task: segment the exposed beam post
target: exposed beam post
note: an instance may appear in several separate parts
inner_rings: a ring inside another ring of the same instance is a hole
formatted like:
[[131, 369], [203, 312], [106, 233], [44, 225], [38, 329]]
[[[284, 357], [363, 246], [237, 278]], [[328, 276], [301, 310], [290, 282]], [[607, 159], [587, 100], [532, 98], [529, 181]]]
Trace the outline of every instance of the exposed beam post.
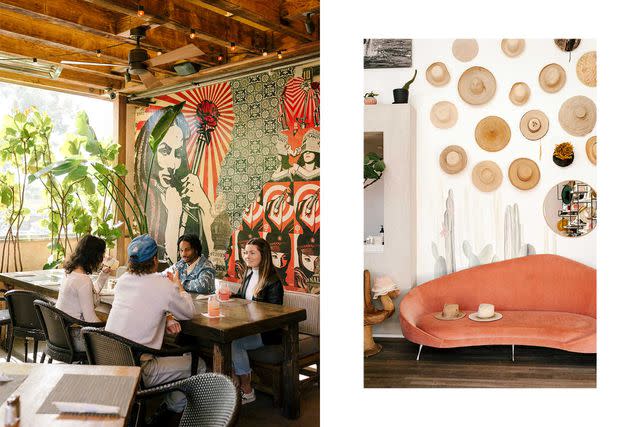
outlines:
[[[113, 133], [115, 140], [120, 146], [118, 153], [118, 163], [125, 164], [126, 166], [126, 160], [127, 144], [126, 139], [127, 131], [126, 127], [127, 123], [127, 97], [122, 95], [117, 95], [113, 103], [113, 118], [114, 128]], [[122, 227], [123, 232], [116, 242], [116, 256], [121, 265], [126, 265], [125, 248], [125, 237], [126, 231], [125, 227]], [[126, 188], [119, 180], [117, 186], [121, 190], [120, 194], [124, 194]], [[117, 213], [116, 217], [120, 217], [120, 213]]]

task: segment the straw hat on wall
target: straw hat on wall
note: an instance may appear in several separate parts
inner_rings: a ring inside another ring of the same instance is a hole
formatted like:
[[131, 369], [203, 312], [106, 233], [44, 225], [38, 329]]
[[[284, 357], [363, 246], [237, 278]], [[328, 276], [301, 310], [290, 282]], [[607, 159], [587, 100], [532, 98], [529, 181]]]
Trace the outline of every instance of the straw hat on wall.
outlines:
[[440, 166], [443, 171], [449, 174], [456, 174], [462, 171], [466, 166], [467, 162], [467, 158], [466, 151], [461, 147], [457, 145], [450, 145], [443, 150], [440, 155], [439, 160]]
[[474, 105], [481, 105], [486, 103], [494, 97], [496, 89], [496, 80], [492, 73], [488, 70], [482, 67], [474, 66], [464, 71], [459, 80], [458, 85], [458, 91], [462, 99], [469, 104]]
[[477, 125], [475, 131], [475, 136], [477, 144], [483, 149], [487, 151], [494, 152], [502, 150], [510, 141], [511, 133], [509, 126], [502, 118], [495, 116], [488, 116], [481, 120]]
[[512, 162], [509, 168], [509, 179], [513, 186], [522, 190], [529, 190], [535, 187], [538, 183], [540, 179], [540, 172], [538, 166], [533, 160], [526, 158], [519, 158]]
[[525, 104], [528, 102], [530, 94], [530, 88], [526, 83], [522, 82], [516, 82], [512, 87], [509, 94], [509, 98], [511, 102], [515, 105], [520, 106]]
[[428, 82], [437, 87], [446, 85], [450, 80], [450, 75], [447, 68], [445, 64], [441, 62], [435, 62], [428, 67], [426, 71], [426, 78]]
[[523, 115], [520, 122], [520, 129], [523, 135], [529, 140], [538, 140], [545, 136], [549, 127], [549, 121], [546, 115], [541, 110], [531, 110]]
[[554, 93], [559, 91], [565, 85], [566, 81], [566, 74], [564, 69], [558, 64], [553, 63], [547, 65], [543, 68], [539, 74], [539, 81], [541, 88], [545, 91], [549, 93]]
[[596, 105], [592, 100], [584, 96], [574, 96], [565, 101], [560, 108], [558, 115], [559, 121], [563, 129], [568, 133], [574, 136], [583, 136], [591, 132], [595, 126], [596, 120]]
[[587, 86], [592, 87], [597, 86], [597, 71], [596, 64], [597, 56], [596, 51], [590, 51], [581, 56], [577, 63], [576, 68], [576, 72], [578, 77], [581, 82]]
[[501, 185], [502, 179], [502, 173], [498, 165], [492, 161], [481, 161], [473, 168], [472, 175], [472, 182], [480, 191], [487, 192], [493, 191]]
[[596, 165], [597, 163], [597, 153], [596, 149], [597, 141], [597, 136], [593, 136], [587, 140], [585, 148], [587, 155], [588, 158], [592, 164]]
[[520, 55], [524, 51], [525, 45], [525, 39], [502, 39], [501, 46], [502, 51], [509, 57], [516, 57]]
[[475, 58], [478, 53], [479, 48], [476, 39], [455, 39], [452, 46], [452, 51], [455, 58], [463, 62], [468, 62]]
[[446, 101], [441, 101], [433, 105], [430, 114], [430, 118], [432, 123], [438, 128], [445, 129], [450, 128], [455, 125], [457, 121], [458, 115], [455, 105], [450, 102]]

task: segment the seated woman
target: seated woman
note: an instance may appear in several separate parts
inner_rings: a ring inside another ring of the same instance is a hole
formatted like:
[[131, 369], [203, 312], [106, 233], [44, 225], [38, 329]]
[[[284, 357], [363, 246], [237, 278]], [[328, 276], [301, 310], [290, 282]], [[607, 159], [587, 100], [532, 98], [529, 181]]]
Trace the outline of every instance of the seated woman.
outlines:
[[[235, 296], [255, 301], [283, 305], [284, 287], [273, 265], [271, 251], [269, 244], [264, 238], [252, 238], [247, 243], [243, 252], [243, 258], [247, 266], [242, 278], [242, 285], [239, 291]], [[256, 399], [255, 392], [251, 386], [251, 369], [247, 351], [259, 348], [265, 345], [277, 344], [281, 343], [282, 337], [279, 329], [241, 338], [232, 342], [232, 357], [234, 373], [234, 380], [237, 376], [242, 397], [242, 404], [250, 403]]]
[[[95, 312], [95, 306], [99, 300], [99, 293], [106, 282], [111, 271], [108, 267], [103, 267], [95, 283], [93, 283], [89, 275], [99, 269], [103, 261], [106, 245], [104, 239], [91, 235], [84, 235], [79, 241], [71, 256], [63, 265], [66, 274], [60, 287], [56, 307], [73, 317], [88, 322], [101, 322]], [[84, 351], [84, 344], [78, 327], [71, 330], [77, 351]]]
[[179, 252], [181, 259], [173, 266], [165, 270], [165, 273], [171, 272], [177, 272], [185, 290], [191, 293], [211, 294], [215, 293], [215, 270], [213, 265], [209, 259], [201, 255], [202, 253], [202, 245], [200, 240], [196, 234], [186, 234], [179, 237], [178, 242]]

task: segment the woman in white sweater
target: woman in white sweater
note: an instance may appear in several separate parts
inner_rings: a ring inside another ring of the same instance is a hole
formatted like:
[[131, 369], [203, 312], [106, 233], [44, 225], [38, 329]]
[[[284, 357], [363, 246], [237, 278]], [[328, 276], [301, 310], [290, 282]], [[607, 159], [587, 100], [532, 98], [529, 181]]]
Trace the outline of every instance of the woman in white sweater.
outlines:
[[[84, 235], [79, 241], [70, 258], [66, 260], [63, 266], [66, 274], [60, 288], [56, 307], [73, 317], [88, 322], [101, 322], [95, 312], [95, 306], [99, 299], [99, 293], [106, 282], [111, 271], [108, 267], [103, 267], [95, 283], [93, 283], [89, 274], [99, 270], [103, 261], [106, 245], [103, 239], [90, 235]], [[84, 351], [84, 346], [79, 329], [72, 329], [72, 335], [77, 350]]]

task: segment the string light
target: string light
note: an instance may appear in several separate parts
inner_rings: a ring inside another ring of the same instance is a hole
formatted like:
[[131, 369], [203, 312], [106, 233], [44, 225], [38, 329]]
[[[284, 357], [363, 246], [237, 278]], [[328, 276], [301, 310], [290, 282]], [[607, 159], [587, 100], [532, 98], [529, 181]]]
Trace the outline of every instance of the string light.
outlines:
[[282, 56], [282, 51], [278, 50], [277, 53], [277, 55], [278, 59], [282, 59], [283, 55]]
[[158, 56], [162, 55], [162, 51], [157, 51], [157, 56]]
[[196, 33], [195, 29], [191, 28], [189, 36], [191, 39], [195, 39], [196, 35]]
[[220, 62], [224, 61], [223, 60], [223, 56], [222, 53], [219, 53], [217, 57], [217, 61]]
[[266, 50], [267, 49], [262, 49], [262, 56], [266, 57], [268, 54]]
[[96, 51], [96, 55], [99, 59], [101, 57], [102, 53], [100, 49], [97, 49]]
[[142, 5], [138, 5], [137, 14], [140, 17], [144, 16], [145, 12], [144, 11], [144, 7]]
[[237, 51], [236, 50], [236, 44], [235, 42], [231, 42], [230, 45], [230, 50], [233, 52]]

